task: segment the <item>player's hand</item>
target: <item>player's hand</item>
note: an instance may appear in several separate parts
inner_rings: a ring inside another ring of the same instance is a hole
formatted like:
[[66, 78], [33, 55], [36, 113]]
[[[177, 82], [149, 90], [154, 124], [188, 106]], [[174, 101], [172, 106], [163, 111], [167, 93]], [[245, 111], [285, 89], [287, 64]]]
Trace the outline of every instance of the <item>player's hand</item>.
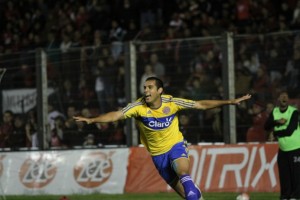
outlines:
[[281, 125], [285, 124], [287, 121], [286, 119], [282, 118], [276, 121], [276, 122]]
[[232, 104], [238, 104], [236, 105], [241, 104], [239, 103], [245, 100], [247, 100], [251, 98], [251, 96], [252, 95], [248, 94], [246, 95], [245, 95], [239, 98], [233, 100]]
[[93, 121], [89, 118], [87, 118], [79, 116], [75, 116], [72, 118], [76, 120], [74, 121], [81, 122], [86, 122], [87, 124], [91, 124], [92, 122]]

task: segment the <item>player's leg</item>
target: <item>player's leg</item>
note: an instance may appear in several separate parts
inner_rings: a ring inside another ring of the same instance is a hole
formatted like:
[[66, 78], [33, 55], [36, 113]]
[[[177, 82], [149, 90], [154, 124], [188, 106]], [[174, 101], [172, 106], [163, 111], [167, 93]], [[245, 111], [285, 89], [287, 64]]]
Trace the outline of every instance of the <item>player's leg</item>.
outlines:
[[[175, 181], [170, 184], [169, 184], [177, 193], [178, 194], [184, 199], [185, 197], [185, 191], [183, 186], [182, 183], [181, 183], [179, 178], [178, 177]], [[202, 197], [200, 189], [195, 185], [198, 190], [199, 194], [200, 199]]]
[[300, 149], [298, 149], [293, 151], [292, 151], [289, 157], [291, 165], [292, 171], [291, 179], [292, 185], [292, 189], [291, 198], [298, 199], [300, 199], [300, 178], [299, 180], [300, 174]]
[[167, 184], [171, 186], [182, 198], [185, 198], [185, 195], [183, 187], [179, 180], [178, 176], [172, 168], [171, 164], [168, 158], [169, 156], [169, 152], [166, 153], [161, 155], [156, 156], [152, 156], [152, 160], [161, 177], [165, 180]]
[[[195, 186], [193, 182], [189, 177], [189, 162], [187, 149], [183, 142], [176, 145], [167, 153], [156, 156], [152, 156], [153, 162], [162, 178], [183, 198], [190, 200], [197, 200], [201, 197], [201, 193], [199, 189]], [[192, 194], [193, 193], [197, 194], [198, 198], [190, 196], [191, 197], [186, 197], [188, 193]], [[190, 186], [190, 183], [193, 183], [193, 187]], [[183, 174], [182, 178], [179, 174]], [[188, 188], [192, 188], [192, 192], [190, 189]]]
[[182, 197], [184, 200], [185, 196], [185, 193], [183, 185], [181, 183], [179, 178], [177, 177], [170, 183], [169, 184], [174, 190], [175, 191], [176, 191], [178, 195]]
[[179, 178], [177, 182], [173, 187], [176, 192], [182, 195], [183, 192], [186, 200], [197, 200], [201, 198], [201, 193], [199, 189], [194, 183], [189, 173], [189, 159], [184, 157], [180, 158], [179, 158], [173, 161], [173, 168]]
[[177, 183], [172, 185], [172, 186], [176, 192], [180, 194], [184, 193], [185, 199], [190, 200], [196, 200], [200, 199], [201, 195], [201, 193], [199, 189], [195, 185], [191, 177], [189, 172], [190, 168], [190, 163], [187, 146], [185, 142], [181, 142], [181, 143], [176, 144], [171, 150], [169, 154], [169, 158], [173, 169], [179, 179], [178, 179]]
[[291, 189], [291, 178], [290, 173], [289, 162], [288, 153], [280, 150], [278, 151], [277, 160], [278, 168], [280, 184], [280, 199], [290, 199]]

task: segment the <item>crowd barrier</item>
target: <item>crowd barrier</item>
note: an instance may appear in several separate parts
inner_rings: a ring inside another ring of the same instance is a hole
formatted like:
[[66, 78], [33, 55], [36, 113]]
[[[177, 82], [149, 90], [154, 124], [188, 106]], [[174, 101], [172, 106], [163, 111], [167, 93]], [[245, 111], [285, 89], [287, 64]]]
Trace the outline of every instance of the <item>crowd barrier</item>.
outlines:
[[[120, 193], [145, 193], [172, 192], [172, 190], [160, 177], [153, 164], [150, 156], [144, 147], [133, 147], [131, 148], [90, 149], [80, 150], [5, 152], [0, 153], [0, 176], [2, 191], [7, 195], [63, 194]], [[276, 162], [278, 145], [277, 143], [256, 144], [248, 144], [223, 145], [218, 144], [206, 145], [203, 144], [190, 146], [191, 171], [191, 175], [197, 185], [199, 185], [203, 192], [239, 192], [243, 191], [252, 192], [279, 192], [279, 184], [277, 164]]]

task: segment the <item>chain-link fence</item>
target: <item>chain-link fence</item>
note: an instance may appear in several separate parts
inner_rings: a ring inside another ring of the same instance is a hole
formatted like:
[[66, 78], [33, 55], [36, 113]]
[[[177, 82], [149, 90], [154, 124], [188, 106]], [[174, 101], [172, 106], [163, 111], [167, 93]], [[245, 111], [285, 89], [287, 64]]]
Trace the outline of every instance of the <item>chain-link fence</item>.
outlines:
[[[300, 46], [298, 32], [287, 32], [264, 35], [233, 35], [230, 39], [233, 45], [229, 45], [227, 36], [203, 38], [189, 38], [175, 39], [169, 36], [162, 41], [154, 41], [150, 42], [136, 41], [129, 43], [115, 43], [93, 47], [70, 47], [63, 44], [55, 49], [47, 49], [31, 52], [24, 51], [17, 54], [4, 54], [0, 56], [0, 68], [6, 71], [1, 81], [2, 103], [1, 148], [18, 149], [22, 147], [29, 148], [35, 147], [40, 149], [55, 148], [94, 147], [106, 145], [136, 145], [138, 135], [134, 133], [134, 125], [125, 121], [121, 121], [114, 123], [89, 125], [72, 120], [73, 115], [82, 115], [88, 117], [113, 110], [119, 109], [134, 99], [143, 95], [143, 83], [146, 77], [155, 75], [161, 78], [165, 84], [165, 92], [174, 96], [198, 100], [205, 99], [219, 99], [251, 93], [253, 96], [252, 100], [241, 104], [234, 109], [234, 117], [225, 107], [202, 111], [191, 110], [179, 113], [180, 129], [190, 143], [196, 144], [200, 142], [240, 142], [255, 141], [262, 142], [267, 141], [267, 134], [263, 129], [264, 120], [274, 105], [278, 91], [284, 89], [289, 91], [292, 99], [296, 103], [299, 96], [299, 73]], [[236, 132], [234, 140], [228, 140], [231, 130], [224, 128], [232, 121], [236, 121], [233, 128]], [[43, 88], [43, 83], [48, 85], [47, 92]], [[42, 116], [46, 116], [44, 121], [37, 122]]]

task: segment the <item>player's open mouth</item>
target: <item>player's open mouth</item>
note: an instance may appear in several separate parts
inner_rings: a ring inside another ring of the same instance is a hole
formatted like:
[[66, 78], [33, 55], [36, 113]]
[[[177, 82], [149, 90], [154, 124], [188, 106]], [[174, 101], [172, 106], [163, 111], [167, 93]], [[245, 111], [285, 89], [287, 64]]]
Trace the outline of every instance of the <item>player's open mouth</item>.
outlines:
[[146, 100], [150, 98], [151, 95], [145, 95], [145, 98]]

